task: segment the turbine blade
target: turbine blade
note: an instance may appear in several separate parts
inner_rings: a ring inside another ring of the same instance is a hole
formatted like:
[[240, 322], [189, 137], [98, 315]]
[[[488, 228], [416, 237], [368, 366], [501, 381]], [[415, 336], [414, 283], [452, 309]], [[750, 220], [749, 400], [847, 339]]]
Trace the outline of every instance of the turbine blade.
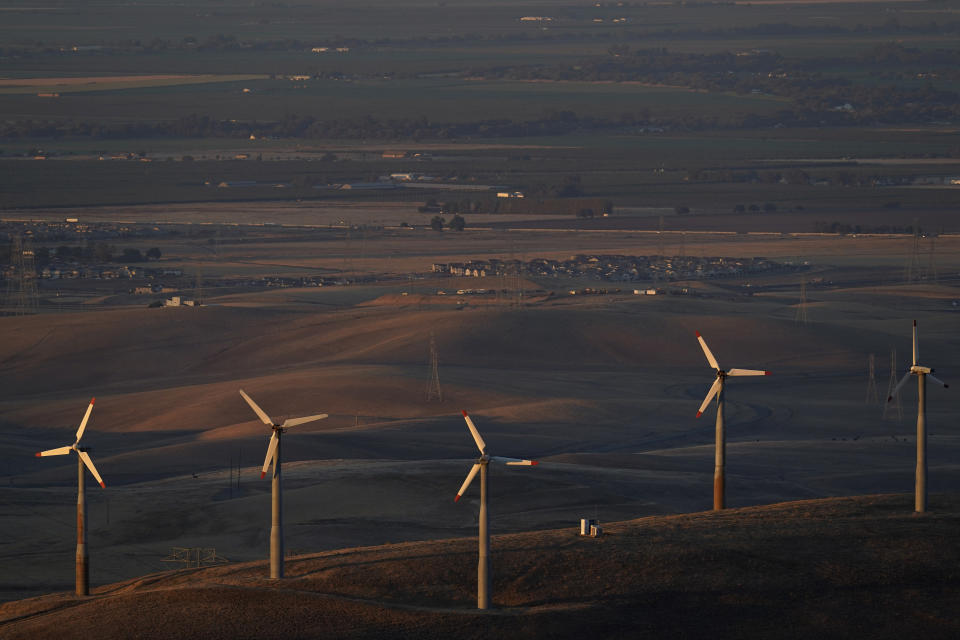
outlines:
[[34, 455], [37, 457], [41, 457], [61, 455], [65, 455], [69, 453], [74, 448], [70, 446], [63, 447], [39, 452]]
[[281, 427], [283, 428], [287, 428], [310, 422], [324, 419], [328, 417], [328, 414], [318, 414], [318, 415], [289, 419], [285, 420]]
[[100, 484], [101, 488], [105, 488], [105, 485], [100, 475], [94, 465], [89, 455], [84, 451], [78, 451], [79, 456], [83, 461], [86, 466], [97, 481]]
[[919, 360], [918, 347], [917, 320], [913, 320], [913, 341], [912, 354], [913, 360], [912, 364], [916, 366]]
[[698, 418], [702, 415], [704, 411], [713, 398], [719, 391], [721, 384], [721, 378], [717, 377], [700, 407], [697, 413]]
[[894, 397], [898, 395], [902, 388], [906, 383], [911, 376], [909, 371], [899, 382], [889, 396], [887, 402], [890, 402]]
[[734, 369], [730, 369], [727, 373], [728, 376], [766, 376], [771, 375], [771, 372], [763, 370], [737, 369], [735, 367]]
[[459, 500], [468, 488], [480, 469], [480, 464], [478, 463], [473, 465], [464, 482], [456, 495], [455, 502]]
[[82, 420], [76, 433], [76, 442], [78, 443], [84, 432], [86, 426], [90, 417], [94, 404], [96, 398], [92, 398], [89, 404], [85, 414]]
[[277, 432], [274, 431], [270, 439], [264, 463], [261, 474], [261, 479], [265, 477], [267, 471], [271, 463], [274, 462], [274, 458], [278, 442]]
[[931, 374], [927, 374], [927, 378], [935, 382], [945, 388], [949, 388], [949, 385], [940, 380]]
[[717, 362], [712, 353], [706, 344], [705, 340], [699, 332], [696, 332], [696, 335], [710, 366], [716, 370], [719, 370], [720, 368]]
[[473, 422], [465, 410], [462, 410], [462, 414], [479, 450], [481, 454], [485, 454], [486, 446], [484, 441], [480, 435]]
[[272, 427], [273, 423], [270, 418], [242, 389], [238, 391], [245, 400], [261, 420], [265, 424]]
[[526, 459], [521, 459], [506, 457], [494, 456], [489, 459], [511, 466], [534, 466], [538, 464], [538, 461]]

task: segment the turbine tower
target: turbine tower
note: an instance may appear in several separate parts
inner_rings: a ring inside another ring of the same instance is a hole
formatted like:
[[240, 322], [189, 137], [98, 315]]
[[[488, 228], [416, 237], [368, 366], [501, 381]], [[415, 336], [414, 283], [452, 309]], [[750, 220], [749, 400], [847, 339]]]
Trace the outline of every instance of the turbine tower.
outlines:
[[906, 383], [911, 375], [918, 377], [918, 406], [917, 429], [917, 456], [915, 486], [915, 512], [923, 514], [926, 510], [926, 503], [927, 493], [926, 486], [927, 474], [926, 451], [927, 447], [926, 420], [926, 379], [928, 378], [947, 389], [948, 385], [932, 375], [935, 369], [918, 365], [918, 348], [917, 323], [914, 319], [913, 326], [913, 337], [912, 360], [913, 364], [898, 384], [894, 391], [888, 398], [889, 403]]
[[537, 461], [532, 460], [492, 456], [488, 455], [486, 445], [465, 409], [462, 413], [472, 436], [480, 452], [480, 456], [473, 465], [457, 494], [455, 501], [459, 501], [479, 472], [481, 480], [481, 498], [479, 516], [479, 549], [478, 572], [478, 593], [477, 602], [478, 609], [484, 610], [488, 608], [490, 597], [489, 564], [489, 537], [487, 503], [487, 469], [490, 461], [501, 462], [509, 466], [528, 466], [537, 465]]
[[78, 477], [77, 522], [76, 570], [75, 588], [76, 594], [80, 596], [85, 596], [89, 594], [89, 559], [86, 544], [86, 522], [85, 481], [84, 466], [86, 466], [102, 488], [106, 488], [104, 483], [89, 455], [90, 448], [78, 446], [93, 409], [95, 398], [92, 398], [76, 433], [76, 439], [72, 445], [35, 453], [36, 457], [42, 457], [60, 455], [66, 455], [73, 451], [78, 454]]
[[326, 418], [328, 414], [321, 414], [298, 418], [287, 419], [279, 426], [241, 389], [240, 394], [264, 424], [272, 428], [272, 434], [269, 442], [264, 464], [262, 468], [261, 478], [265, 477], [268, 468], [273, 462], [272, 493], [272, 518], [270, 542], [270, 579], [283, 579], [284, 569], [282, 518], [281, 474], [281, 449], [280, 442], [283, 432], [290, 427]]
[[770, 371], [732, 368], [728, 370], [722, 370], [699, 332], [695, 332], [710, 366], [716, 370], [716, 378], [697, 413], [697, 419], [701, 416], [715, 395], [717, 399], [717, 410], [715, 444], [714, 501], [713, 510], [718, 511], [725, 508], [725, 448], [726, 442], [724, 428], [725, 383], [726, 377], [753, 376], [762, 376], [771, 375]]

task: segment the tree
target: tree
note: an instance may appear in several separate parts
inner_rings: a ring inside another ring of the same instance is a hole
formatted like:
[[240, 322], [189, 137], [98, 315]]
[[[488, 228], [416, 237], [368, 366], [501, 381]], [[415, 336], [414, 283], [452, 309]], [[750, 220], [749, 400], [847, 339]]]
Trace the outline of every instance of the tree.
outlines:
[[113, 249], [105, 243], [96, 243], [93, 249], [93, 256], [96, 261], [101, 262], [110, 262], [113, 258]]
[[147, 259], [159, 260], [162, 254], [159, 248], [154, 247], [147, 250], [145, 254]]
[[678, 205], [674, 207], [675, 214], [680, 215], [687, 215], [690, 211], [689, 207], [684, 205]]
[[135, 248], [127, 248], [123, 250], [122, 255], [119, 260], [123, 262], [139, 262], [143, 261], [143, 256], [140, 250]]
[[35, 266], [39, 268], [47, 265], [50, 261], [51, 257], [51, 253], [49, 248], [45, 247], [39, 247], [34, 251], [35, 261]]
[[579, 175], [572, 175], [564, 178], [561, 184], [554, 188], [555, 195], [559, 197], [577, 197], [581, 196], [583, 192], [581, 186], [581, 179]]
[[442, 217], [438, 216], [434, 216], [430, 222], [430, 226], [433, 230], [438, 232], [442, 232], [445, 221]]
[[465, 221], [463, 217], [459, 215], [455, 215], [450, 221], [448, 225], [448, 228], [455, 231], [463, 231], [466, 225]]

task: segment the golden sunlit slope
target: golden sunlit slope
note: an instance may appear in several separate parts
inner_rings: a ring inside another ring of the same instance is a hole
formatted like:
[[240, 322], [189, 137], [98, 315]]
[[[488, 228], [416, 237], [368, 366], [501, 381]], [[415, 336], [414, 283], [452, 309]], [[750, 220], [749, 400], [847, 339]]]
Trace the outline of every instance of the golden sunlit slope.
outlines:
[[44, 638], [359, 638], [627, 638], [650, 637], [721, 638], [953, 638], [960, 632], [960, 495], [935, 495], [931, 501], [932, 514], [912, 515], [910, 496], [890, 495], [795, 502], [710, 513], [657, 517], [607, 524], [601, 539], [580, 538], [573, 529], [495, 536], [492, 547], [493, 608], [484, 614], [475, 611], [475, 539], [446, 540], [338, 550], [288, 559], [286, 580], [269, 582], [265, 562], [166, 572], [102, 587], [87, 599], [59, 593], [0, 605], [0, 636], [8, 640]]
[[445, 365], [506, 368], [559, 367], [702, 367], [702, 356], [692, 333], [700, 329], [714, 345], [722, 364], [736, 353], [742, 366], [776, 363], [847, 363], [888, 340], [888, 336], [836, 325], [826, 332], [757, 313], [729, 316], [691, 312], [671, 313], [641, 304], [623, 304], [613, 308], [550, 306], [526, 309], [485, 308], [460, 311], [418, 311], [373, 308], [314, 313], [299, 311], [218, 307], [198, 308], [139, 309], [83, 314], [59, 314], [0, 319], [5, 338], [0, 345], [0, 379], [9, 393], [30, 395], [96, 387], [141, 390], [180, 383], [249, 377], [320, 364], [343, 363], [424, 365], [432, 330]]

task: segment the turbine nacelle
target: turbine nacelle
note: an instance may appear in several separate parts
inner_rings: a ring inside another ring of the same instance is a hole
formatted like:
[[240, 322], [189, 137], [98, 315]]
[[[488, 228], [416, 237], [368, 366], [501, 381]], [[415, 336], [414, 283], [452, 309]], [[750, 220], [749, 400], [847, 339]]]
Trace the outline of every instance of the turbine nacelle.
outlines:
[[75, 441], [72, 445], [49, 450], [42, 451], [35, 454], [36, 457], [42, 457], [62, 455], [67, 455], [72, 451], [77, 453], [81, 460], [97, 481], [102, 488], [105, 488], [105, 484], [88, 454], [93, 448], [78, 446], [90, 418], [96, 398], [92, 398], [76, 433]]
[[912, 365], [898, 383], [891, 394], [888, 397], [887, 402], [892, 401], [899, 393], [911, 375], [916, 376], [924, 376], [930, 380], [940, 385], [945, 389], [949, 388], [949, 385], [931, 374], [936, 370], [930, 367], [918, 365], [919, 355], [918, 336], [917, 321], [913, 320], [912, 343]]
[[276, 461], [275, 457], [279, 442], [279, 436], [287, 429], [302, 424], [327, 418], [329, 414], [321, 414], [297, 418], [289, 418], [284, 420], [282, 424], [277, 424], [254, 402], [252, 398], [241, 389], [240, 394], [263, 423], [271, 428], [273, 432], [269, 441], [267, 452], [264, 464], [262, 468], [261, 479], [265, 477], [272, 461], [276, 467]]
[[724, 387], [726, 377], [765, 376], [771, 375], [771, 371], [733, 368], [728, 370], [723, 370], [710, 350], [700, 332], [695, 333], [710, 366], [716, 370], [716, 378], [708, 393], [700, 407], [697, 413], [697, 418], [701, 417], [706, 408], [711, 401], [720, 391]]
[[488, 465], [491, 461], [502, 463], [508, 466], [534, 466], [539, 463], [534, 460], [495, 456], [491, 456], [486, 453], [486, 444], [467, 412], [463, 409], [462, 413], [469, 430], [481, 454], [474, 464], [457, 494], [454, 501], [459, 501], [483, 466]]

